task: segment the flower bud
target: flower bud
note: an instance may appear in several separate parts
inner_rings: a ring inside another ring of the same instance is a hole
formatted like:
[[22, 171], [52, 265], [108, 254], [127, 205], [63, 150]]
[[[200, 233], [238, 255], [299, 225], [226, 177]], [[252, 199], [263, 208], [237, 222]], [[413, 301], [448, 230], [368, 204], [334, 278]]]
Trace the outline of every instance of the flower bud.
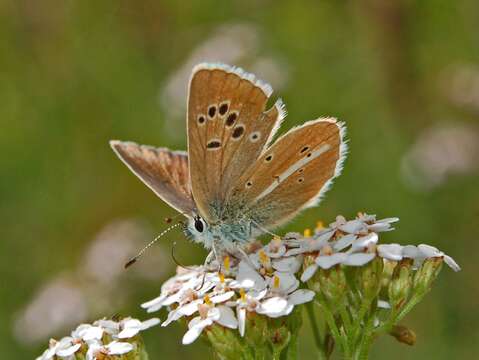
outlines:
[[358, 269], [358, 275], [357, 277], [358, 287], [361, 291], [363, 296], [363, 301], [370, 303], [378, 294], [381, 288], [381, 282], [383, 271], [383, 261], [381, 258], [377, 257], [364, 266]]
[[392, 336], [398, 341], [405, 344], [412, 346], [416, 343], [416, 335], [414, 331], [404, 326], [400, 325], [394, 325], [389, 334]]
[[412, 259], [402, 259], [397, 265], [394, 270], [393, 274], [392, 279], [389, 285], [389, 301], [394, 310], [398, 310], [404, 305], [408, 298], [411, 290], [412, 284], [411, 272], [412, 268]]
[[442, 267], [443, 261], [443, 257], [433, 257], [425, 260], [422, 265], [417, 271], [414, 278], [414, 291], [423, 294], [427, 292], [430, 288], [433, 282], [438, 275]]
[[388, 288], [395, 268], [398, 262], [389, 260], [383, 259], [383, 263], [382, 282], [382, 287], [387, 288]]
[[317, 272], [313, 278], [313, 280], [319, 282], [319, 292], [322, 296], [332, 308], [337, 308], [338, 305], [342, 304], [347, 288], [347, 283], [345, 275], [343, 270], [340, 265], [337, 265], [327, 270], [321, 269]]

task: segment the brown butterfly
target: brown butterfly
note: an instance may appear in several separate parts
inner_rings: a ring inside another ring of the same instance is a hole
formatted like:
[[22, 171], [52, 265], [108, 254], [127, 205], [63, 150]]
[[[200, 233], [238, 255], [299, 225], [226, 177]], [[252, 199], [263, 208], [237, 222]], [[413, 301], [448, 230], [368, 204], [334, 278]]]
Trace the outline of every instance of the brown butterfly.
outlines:
[[202, 243], [207, 249], [233, 251], [249, 243], [261, 234], [286, 223], [304, 209], [317, 205], [334, 178], [340, 174], [346, 151], [344, 137], [345, 129], [341, 123], [332, 118], [325, 118], [309, 121], [291, 130], [273, 142], [273, 138], [286, 114], [283, 103], [279, 99], [270, 109], [266, 109], [266, 104], [272, 92], [272, 87], [239, 68], [215, 63], [201, 63], [193, 69], [189, 85], [187, 121], [188, 152], [176, 151], [137, 144], [132, 142], [110, 141], [112, 148], [123, 162], [149, 187], [164, 201], [188, 218], [184, 233], [196, 242]]

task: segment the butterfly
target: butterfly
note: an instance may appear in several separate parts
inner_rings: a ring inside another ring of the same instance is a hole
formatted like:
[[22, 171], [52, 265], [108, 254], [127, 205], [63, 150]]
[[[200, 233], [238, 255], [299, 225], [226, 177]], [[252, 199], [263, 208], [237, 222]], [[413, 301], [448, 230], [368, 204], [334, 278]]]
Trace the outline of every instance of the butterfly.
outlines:
[[274, 137], [286, 115], [285, 108], [280, 98], [267, 110], [267, 103], [272, 93], [271, 86], [239, 68], [217, 63], [203, 63], [194, 67], [189, 83], [187, 106], [187, 130], [188, 152], [178, 151], [141, 145], [132, 142], [110, 141], [111, 147], [128, 168], [164, 201], [188, 218], [184, 228], [185, 235], [195, 242], [203, 244], [206, 249], [231, 252], [243, 248], [260, 235], [284, 224], [295, 217], [301, 210], [317, 205], [335, 177], [340, 174], [347, 149], [344, 137], [345, 127], [333, 118], [322, 118], [310, 121], [292, 129], [273, 142]]

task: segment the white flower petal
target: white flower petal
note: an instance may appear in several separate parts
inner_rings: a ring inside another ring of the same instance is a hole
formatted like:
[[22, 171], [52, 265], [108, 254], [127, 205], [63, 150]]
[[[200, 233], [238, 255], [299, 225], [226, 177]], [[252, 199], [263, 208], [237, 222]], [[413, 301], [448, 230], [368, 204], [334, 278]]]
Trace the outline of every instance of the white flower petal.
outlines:
[[402, 252], [403, 257], [407, 258], [416, 259], [422, 257], [423, 255], [416, 246], [412, 245], [407, 245], [403, 247]]
[[170, 311], [167, 318], [160, 326], [164, 327], [168, 325], [172, 322], [177, 320], [184, 316], [190, 316], [194, 314], [194, 313], [198, 311], [198, 305], [204, 302], [203, 301], [202, 299], [197, 299], [185, 305], [179, 307], [174, 310]]
[[124, 329], [118, 334], [118, 338], [122, 339], [129, 338], [130, 338], [136, 335], [140, 332], [142, 324], [138, 319], [129, 319], [121, 322], [121, 327]]
[[225, 302], [232, 298], [235, 294], [235, 292], [233, 291], [229, 291], [218, 295], [212, 296], [210, 299], [212, 303], [216, 304]]
[[334, 250], [339, 251], [340, 251], [348, 247], [349, 246], [356, 240], [357, 236], [354, 234], [349, 234], [344, 236], [343, 236], [338, 240], [334, 243], [333, 248]]
[[203, 301], [202, 299], [198, 299], [191, 302], [177, 308], [176, 311], [183, 315], [184, 316], [190, 316], [194, 314], [194, 313], [198, 311], [198, 305], [204, 302]]
[[185, 346], [192, 343], [198, 338], [205, 327], [209, 326], [214, 322], [210, 319], [205, 319], [200, 321], [193, 326], [190, 327], [183, 337], [182, 342]]
[[355, 241], [353, 243], [351, 248], [353, 251], [362, 250], [372, 244], [377, 244], [377, 243], [379, 239], [377, 234], [375, 233], [370, 233], [366, 235], [361, 237], [360, 237]]
[[375, 221], [378, 223], [391, 223], [398, 222], [400, 219], [397, 217], [389, 217], [391, 218], [386, 218]]
[[246, 309], [243, 307], [238, 307], [237, 310], [238, 324], [240, 336], [243, 337], [245, 333], [246, 315]]
[[315, 293], [314, 291], [306, 289], [299, 289], [294, 292], [288, 297], [288, 302], [294, 305], [297, 305], [305, 303], [310, 301], [314, 299]]
[[351, 266], [362, 266], [374, 259], [376, 255], [375, 253], [352, 253], [354, 254], [349, 254], [347, 258], [343, 261], [343, 264]]
[[62, 357], [67, 357], [72, 355], [81, 347], [81, 343], [76, 343], [78, 344], [74, 344], [66, 348], [60, 349], [56, 351], [56, 355]]
[[124, 339], [131, 338], [135, 336], [140, 332], [140, 328], [139, 327], [137, 328], [126, 328], [121, 331], [118, 335], [119, 340], [120, 339]]
[[182, 296], [182, 292], [180, 291], [176, 293], [175, 293], [163, 300], [163, 302], [156, 305], [154, 305], [148, 308], [148, 312], [152, 312], [161, 309], [161, 307], [165, 306], [169, 306], [173, 304], [174, 303], [178, 303], [180, 300]]
[[190, 322], [188, 324], [188, 329], [192, 329], [190, 328], [197, 326], [198, 324], [204, 320], [204, 319], [201, 318], [201, 316], [197, 316], [190, 320]]
[[120, 355], [125, 354], [129, 352], [134, 349], [134, 347], [131, 343], [114, 341], [105, 346], [105, 347], [110, 355]]
[[289, 305], [287, 300], [281, 297], [273, 297], [264, 301], [256, 311], [258, 314], [262, 314], [266, 315], [270, 317], [276, 317], [283, 316], [287, 310]]
[[244, 260], [239, 263], [238, 274], [236, 278], [236, 282], [231, 284], [231, 286], [240, 287], [247, 289], [254, 288], [260, 290], [264, 289], [266, 287], [266, 283], [263, 277]]
[[98, 343], [94, 343], [90, 345], [89, 346], [86, 356], [86, 360], [96, 360], [96, 354], [105, 348], [100, 344]]
[[141, 323], [141, 330], [145, 330], [152, 327], [157, 325], [161, 322], [159, 318], [152, 318], [147, 320], [146, 320]]
[[440, 257], [444, 255], [444, 253], [432, 246], [425, 244], [421, 244], [417, 246], [419, 250], [424, 256], [424, 257], [429, 258], [436, 257]]
[[367, 228], [365, 224], [362, 221], [358, 220], [352, 220], [347, 222], [343, 225], [339, 225], [338, 229], [346, 233], [355, 234], [357, 234], [367, 232]]
[[158, 297], [142, 304], [141, 305], [142, 308], [147, 309], [153, 307], [157, 307], [158, 311], [163, 305], [163, 301], [168, 297], [167, 294], [163, 294]]
[[220, 312], [219, 308], [215, 307], [209, 309], [207, 314], [207, 318], [212, 320], [213, 321], [217, 321], [219, 320], [221, 316], [221, 312]]
[[328, 269], [336, 265], [341, 263], [347, 259], [348, 255], [344, 253], [334, 253], [336, 254], [328, 255], [322, 255], [317, 257], [315, 261], [318, 266], [324, 269]]
[[309, 249], [305, 248], [297, 247], [299, 248], [292, 248], [288, 250], [285, 254], [285, 256], [289, 257], [290, 256], [294, 256], [305, 253], [310, 251]]
[[50, 349], [46, 349], [42, 354], [43, 355], [38, 356], [35, 360], [49, 360], [53, 357], [54, 353], [50, 357], [49, 352], [50, 354]]
[[252, 290], [247, 293], [247, 297], [249, 297], [253, 299], [254, 300], [260, 300], [266, 296], [268, 292], [268, 289], [266, 288], [260, 291]]
[[91, 326], [82, 333], [81, 337], [84, 341], [99, 340], [102, 338], [104, 330], [102, 327], [98, 326]]
[[318, 268], [318, 265], [315, 263], [306, 268], [301, 276], [301, 281], [304, 282], [308, 281], [314, 275]]
[[[290, 293], [297, 289], [299, 286], [299, 282], [296, 277], [292, 274], [283, 272], [276, 272], [273, 274], [279, 278], [279, 291], [286, 294]], [[274, 278], [270, 278], [271, 283], [270, 285], [273, 289], [274, 285]]]
[[444, 261], [450, 268], [456, 272], [461, 270], [460, 266], [455, 262], [453, 258], [447, 255], [444, 255]]
[[382, 300], [378, 300], [377, 305], [380, 308], [385, 309], [389, 309], [391, 308], [391, 304], [390, 306], [389, 302]]
[[302, 259], [301, 259], [297, 257], [284, 257], [284, 258], [273, 260], [272, 265], [273, 268], [278, 271], [283, 272], [296, 273], [300, 268], [302, 264]]
[[327, 229], [323, 229], [316, 234], [315, 237], [315, 241], [320, 247], [316, 250], [318, 250], [326, 244], [333, 236], [335, 232], [334, 229], [326, 228]]
[[377, 246], [377, 248], [379, 256], [386, 259], [394, 261], [398, 261], [402, 260], [403, 256], [403, 248], [401, 245], [397, 244], [382, 244]]
[[394, 230], [394, 228], [388, 223], [375, 223], [373, 224], [367, 226], [367, 227], [369, 231], [378, 232], [385, 232]]
[[232, 309], [228, 307], [219, 305], [221, 306], [217, 307], [220, 313], [220, 317], [219, 318], [216, 322], [223, 326], [228, 328], [235, 329], [238, 327], [238, 322], [236, 318]]
[[71, 332], [71, 334], [72, 338], [77, 339], [81, 339], [86, 331], [93, 326], [90, 324], [79, 324], [76, 329]]

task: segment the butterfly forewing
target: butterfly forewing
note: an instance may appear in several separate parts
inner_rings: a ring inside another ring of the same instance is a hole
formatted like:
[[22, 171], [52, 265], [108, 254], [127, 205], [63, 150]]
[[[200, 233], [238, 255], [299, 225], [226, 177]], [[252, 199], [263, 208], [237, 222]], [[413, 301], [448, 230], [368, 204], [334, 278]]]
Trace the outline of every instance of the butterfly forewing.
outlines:
[[330, 119], [312, 121], [290, 131], [264, 152], [255, 164], [240, 178], [233, 191], [232, 202], [244, 202], [260, 226], [269, 228], [282, 224], [296, 215], [300, 210], [316, 204], [320, 197], [325, 191], [333, 178], [339, 175], [341, 164], [344, 157], [345, 148], [341, 126], [335, 121]]
[[149, 146], [141, 145], [131, 142], [111, 141], [110, 145], [122, 161], [149, 187], [163, 200], [171, 206], [180, 212], [189, 215], [194, 214], [195, 206], [192, 196], [189, 182], [188, 159], [186, 152], [180, 151], [174, 151], [164, 148], [156, 148]]
[[276, 129], [282, 114], [280, 106], [276, 105], [268, 111], [264, 111], [271, 92], [270, 87], [256, 80], [253, 76], [238, 69], [222, 65], [200, 64], [194, 70], [190, 81], [189, 90], [187, 123], [188, 127], [188, 147], [192, 190], [196, 205], [202, 216], [211, 222], [221, 217], [222, 205], [240, 175], [246, 171], [262, 152], [271, 134]]

